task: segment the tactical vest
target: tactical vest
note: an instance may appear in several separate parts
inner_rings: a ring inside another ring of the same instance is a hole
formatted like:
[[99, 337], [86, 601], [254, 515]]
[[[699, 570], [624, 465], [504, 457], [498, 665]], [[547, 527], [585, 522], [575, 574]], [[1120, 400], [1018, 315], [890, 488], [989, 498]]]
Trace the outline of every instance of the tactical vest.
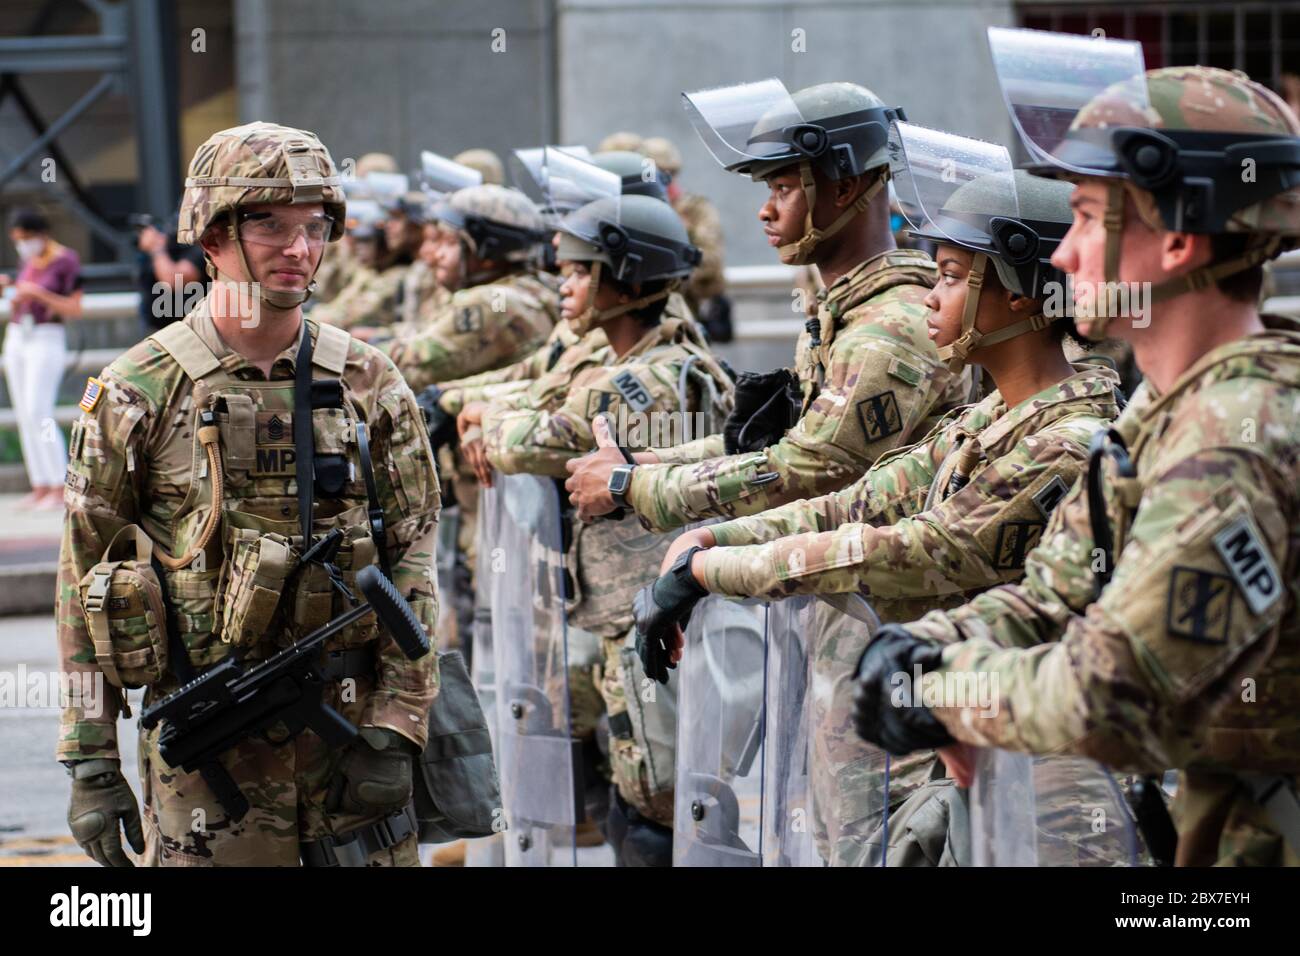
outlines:
[[[165, 572], [177, 627], [194, 663], [201, 666], [225, 658], [232, 644], [239, 653], [258, 658], [322, 625], [348, 607], [323, 565], [298, 563], [304, 549], [297, 495], [293, 379], [246, 380], [235, 377], [189, 324], [177, 321], [150, 338], [175, 360], [194, 386], [178, 412], [196, 422], [188, 493], [172, 522], [172, 559], [181, 557], [202, 540], [216, 489], [220, 495], [217, 530], [187, 566]], [[334, 564], [349, 590], [358, 570], [375, 561], [376, 551], [367, 514], [368, 498], [356, 431], [361, 417], [342, 380], [351, 337], [339, 329], [305, 319], [304, 334], [317, 330], [312, 362], [315, 467], [313, 537], [338, 527], [345, 534]], [[372, 615], [341, 632], [332, 647], [353, 647], [374, 639], [378, 630]], [[219, 437], [220, 481], [213, 481], [199, 423], [215, 424]]]
[[[648, 575], [659, 566], [674, 535], [648, 533], [633, 514], [618, 520], [604, 520], [585, 525], [574, 517], [570, 523], [572, 534], [565, 561], [573, 586], [567, 602], [570, 625], [608, 637], [620, 635], [632, 625], [632, 601]], [[658, 411], [702, 412], [703, 431], [695, 439], [719, 430], [730, 408], [731, 381], [712, 354], [698, 342], [692, 323], [680, 318], [665, 320], [660, 327], [660, 339], [641, 352], [627, 354], [618, 364], [679, 363], [681, 371], [678, 401], [673, 408]], [[690, 395], [693, 391], [698, 398], [692, 403]], [[563, 501], [568, 497], [561, 487]]]
[[[1288, 527], [1287, 563], [1277, 569], [1286, 595], [1281, 599], [1290, 603], [1270, 633], [1256, 639], [1259, 648], [1273, 647], [1268, 657], [1250, 672], [1259, 685], [1259, 702], [1245, 703], [1238, 692], [1230, 695], [1207, 724], [1199, 751], [1209, 765], [1280, 771], [1294, 774], [1300, 770], [1300, 694], [1300, 623], [1297, 619], [1297, 583], [1300, 579], [1300, 526]], [[1278, 343], [1279, 330], [1273, 329], [1268, 341], [1243, 342], [1230, 353], [1216, 356], [1195, 374], [1184, 375], [1178, 387], [1154, 399], [1144, 414], [1124, 418], [1115, 429], [1127, 447], [1134, 473], [1131, 477], [1119, 476], [1100, 459], [1090, 465], [1088, 483], [1094, 483], [1093, 470], [1103, 469], [1102, 483], [1112, 490], [1104, 502], [1105, 522], [1110, 525], [1114, 556], [1121, 555], [1143, 494], [1143, 473], [1149, 474], [1160, 451], [1160, 440], [1175, 417], [1174, 399], [1192, 389], [1203, 387], [1208, 376], [1220, 369], [1217, 379], [1258, 377], [1300, 389], [1300, 333], [1282, 333], [1290, 341], [1285, 346]], [[1243, 370], [1223, 369], [1227, 365], [1263, 353], [1279, 359], [1267, 370], [1252, 362]], [[1094, 538], [1102, 530], [1093, 520]], [[1231, 486], [1225, 486], [1224, 493], [1232, 494]]]
[[914, 250], [901, 249], [884, 254], [884, 266], [858, 276], [843, 285], [835, 284], [832, 289], [822, 289], [816, 294], [817, 312], [807, 322], [796, 349], [796, 369], [803, 394], [802, 416], [811, 407], [825, 381], [830, 351], [836, 335], [843, 326], [842, 319], [844, 315], [865, 302], [893, 288], [904, 285], [917, 285], [929, 288], [934, 286], [935, 266], [929, 256]]

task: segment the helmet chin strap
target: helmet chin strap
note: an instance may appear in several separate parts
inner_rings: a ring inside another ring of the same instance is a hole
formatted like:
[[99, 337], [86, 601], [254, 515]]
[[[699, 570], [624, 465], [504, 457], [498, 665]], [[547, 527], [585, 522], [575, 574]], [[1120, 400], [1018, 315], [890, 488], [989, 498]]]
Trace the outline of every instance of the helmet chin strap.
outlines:
[[952, 343], [937, 350], [941, 360], [947, 363], [948, 370], [953, 374], [959, 374], [968, 363], [970, 355], [978, 348], [986, 348], [1025, 334], [1046, 328], [1053, 321], [1040, 312], [987, 334], [980, 332], [975, 325], [985, 272], [989, 260], [986, 253], [976, 252], [967, 279], [967, 295], [963, 309], [961, 335]]
[[237, 228], [233, 223], [228, 226], [228, 236], [234, 241], [241, 268], [246, 278], [240, 279], [228, 276], [219, 269], [210, 258], [207, 262], [207, 273], [216, 282], [256, 285], [260, 301], [271, 308], [283, 311], [291, 311], [307, 302], [316, 289], [315, 275], [323, 261], [323, 253], [314, 270], [305, 290], [299, 291], [269, 289], [264, 284], [254, 279], [246, 258], [242, 242], [238, 235]]
[[[1080, 333], [1095, 342], [1105, 339], [1110, 323], [1120, 316], [1110, 314], [1110, 302], [1127, 301], [1128, 297], [1109, 293], [1120, 288], [1119, 265], [1124, 219], [1125, 182], [1121, 180], [1108, 180], [1107, 185], [1107, 199], [1103, 222], [1106, 233], [1104, 257], [1105, 289], [1095, 291], [1090, 304], [1076, 309], [1075, 322]], [[1249, 269], [1273, 258], [1282, 249], [1282, 237], [1275, 235], [1264, 242], [1253, 246], [1236, 256], [1199, 267], [1183, 275], [1151, 286], [1148, 303], [1152, 305], [1188, 292], [1197, 292], [1209, 288], [1222, 279]], [[1155, 228], [1163, 228], [1156, 214], [1154, 222], [1148, 222]]]
[[665, 298], [680, 286], [680, 280], [673, 279], [660, 291], [646, 295], [620, 306], [602, 310], [595, 308], [594, 299], [599, 287], [602, 263], [596, 259], [592, 264], [587, 294], [588, 306], [569, 324], [575, 334], [584, 335], [595, 327], [605, 324], [608, 320], [638, 309]]
[[889, 178], [887, 167], [869, 187], [824, 230], [817, 229], [813, 224], [813, 209], [816, 203], [817, 189], [810, 161], [804, 160], [799, 163], [800, 178], [807, 208], [803, 235], [795, 242], [782, 245], [777, 250], [782, 263], [793, 265], [803, 265], [808, 263], [819, 243], [841, 231], [852, 219], [865, 210], [876, 195], [885, 185]]

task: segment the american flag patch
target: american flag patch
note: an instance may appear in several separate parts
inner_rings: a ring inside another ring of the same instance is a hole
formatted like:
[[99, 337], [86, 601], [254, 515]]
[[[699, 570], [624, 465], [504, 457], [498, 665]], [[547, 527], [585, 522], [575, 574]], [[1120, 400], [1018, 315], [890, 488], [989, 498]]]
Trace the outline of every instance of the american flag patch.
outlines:
[[104, 383], [92, 376], [88, 378], [85, 390], [78, 406], [86, 413], [92, 413], [103, 395]]

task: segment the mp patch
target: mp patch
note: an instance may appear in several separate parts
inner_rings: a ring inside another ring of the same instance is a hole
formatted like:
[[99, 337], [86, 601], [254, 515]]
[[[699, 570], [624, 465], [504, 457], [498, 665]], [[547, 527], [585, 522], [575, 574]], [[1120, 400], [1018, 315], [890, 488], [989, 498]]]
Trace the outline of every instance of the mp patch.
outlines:
[[1207, 643], [1223, 644], [1228, 640], [1233, 594], [1233, 579], [1229, 576], [1197, 568], [1175, 566], [1172, 570], [1167, 601], [1167, 630], [1170, 636]]
[[616, 399], [616, 393], [593, 389], [588, 392], [585, 416], [588, 421], [592, 420], [599, 414], [608, 410]]
[[1214, 535], [1214, 544], [1254, 615], [1260, 616], [1282, 597], [1282, 588], [1279, 575], [1270, 553], [1263, 545], [1253, 523], [1247, 515], [1242, 515]]
[[652, 398], [639, 379], [629, 370], [625, 370], [613, 378], [612, 383], [632, 411], [642, 413], [652, 405]]
[[875, 442], [902, 431], [903, 423], [893, 390], [874, 395], [859, 401], [856, 406], [867, 443]]
[[1069, 490], [1061, 476], [1057, 475], [1031, 497], [1044, 519], [1048, 519]]
[[994, 567], [999, 570], [1012, 570], [1023, 567], [1027, 554], [1035, 548], [1040, 540], [1046, 524], [1041, 521], [1015, 520], [1004, 522], [1000, 525], [995, 547]]
[[79, 407], [86, 413], [92, 413], [104, 395], [104, 382], [92, 376], [88, 378], [85, 389], [79, 403]]

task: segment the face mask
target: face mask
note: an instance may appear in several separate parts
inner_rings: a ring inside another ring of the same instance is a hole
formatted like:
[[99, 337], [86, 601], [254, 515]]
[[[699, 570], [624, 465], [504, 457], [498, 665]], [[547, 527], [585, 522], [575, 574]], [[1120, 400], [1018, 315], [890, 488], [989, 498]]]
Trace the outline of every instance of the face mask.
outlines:
[[20, 259], [24, 261], [34, 258], [40, 254], [44, 247], [44, 240], [39, 238], [29, 238], [15, 241], [15, 248]]

